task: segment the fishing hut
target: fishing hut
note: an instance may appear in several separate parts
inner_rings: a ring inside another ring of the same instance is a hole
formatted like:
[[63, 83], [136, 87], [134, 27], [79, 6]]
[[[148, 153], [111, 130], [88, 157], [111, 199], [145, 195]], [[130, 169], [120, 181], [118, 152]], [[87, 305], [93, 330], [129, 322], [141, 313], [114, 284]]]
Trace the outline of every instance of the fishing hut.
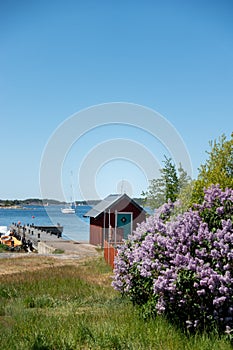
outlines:
[[90, 217], [90, 230], [89, 243], [95, 245], [100, 245], [104, 249], [105, 257], [112, 266], [114, 258], [116, 254], [115, 247], [120, 244], [122, 244], [123, 239], [127, 239], [137, 227], [137, 224], [145, 220], [146, 216], [145, 210], [134, 200], [126, 194], [111, 194], [101, 201], [84, 215], [86, 217]]

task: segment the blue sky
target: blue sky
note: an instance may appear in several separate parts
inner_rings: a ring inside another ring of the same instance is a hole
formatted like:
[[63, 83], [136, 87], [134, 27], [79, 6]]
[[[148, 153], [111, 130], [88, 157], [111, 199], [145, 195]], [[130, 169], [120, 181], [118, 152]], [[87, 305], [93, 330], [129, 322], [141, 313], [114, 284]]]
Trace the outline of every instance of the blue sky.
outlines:
[[[198, 168], [205, 160], [210, 141], [225, 133], [228, 138], [233, 130], [232, 120], [233, 108], [233, 1], [115, 1], [43, 1], [36, 2], [11, 0], [0, 4], [0, 104], [1, 126], [1, 154], [0, 199], [41, 197], [40, 176], [42, 158], [49, 140], [70, 116], [92, 106], [114, 102], [124, 102], [144, 106], [161, 114], [176, 130], [188, 150], [193, 168], [193, 177], [197, 176]], [[101, 126], [89, 131], [70, 148], [60, 170], [62, 175], [62, 186], [66, 199], [71, 195], [70, 185], [72, 181], [76, 199], [82, 199], [82, 190], [80, 186], [79, 172], [86, 157], [102, 143], [120, 138], [138, 142], [154, 155], [161, 167], [164, 154], [169, 154], [165, 146], [143, 130], [122, 124]], [[98, 171], [91, 176], [99, 198], [128, 187], [132, 196], [138, 196], [148, 186], [148, 177], [136, 162], [124, 157], [123, 153], [105, 162], [100, 156]]]

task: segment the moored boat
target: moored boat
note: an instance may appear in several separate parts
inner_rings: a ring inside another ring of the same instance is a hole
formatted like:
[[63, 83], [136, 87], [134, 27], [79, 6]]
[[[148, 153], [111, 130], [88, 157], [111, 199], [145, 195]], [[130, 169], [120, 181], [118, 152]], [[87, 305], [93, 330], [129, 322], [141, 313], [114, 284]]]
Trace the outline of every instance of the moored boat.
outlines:
[[67, 214], [75, 214], [75, 208], [69, 207], [65, 208], [62, 208], [61, 211], [62, 213]]

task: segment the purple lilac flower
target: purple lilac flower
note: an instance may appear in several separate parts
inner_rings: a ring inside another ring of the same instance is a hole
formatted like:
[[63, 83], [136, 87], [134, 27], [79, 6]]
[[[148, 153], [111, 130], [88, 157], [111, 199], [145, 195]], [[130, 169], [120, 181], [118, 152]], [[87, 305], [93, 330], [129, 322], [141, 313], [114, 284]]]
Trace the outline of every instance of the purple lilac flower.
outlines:
[[[194, 328], [199, 327], [213, 318], [218, 323], [232, 328], [233, 292], [233, 228], [232, 221], [226, 213], [233, 213], [233, 189], [222, 191], [219, 186], [215, 185], [206, 190], [203, 205], [196, 205], [196, 210], [190, 210], [179, 216], [171, 218], [175, 205], [170, 202], [164, 205], [144, 222], [138, 226], [136, 230], [118, 251], [118, 255], [115, 262], [113, 287], [137, 301], [137, 288], [139, 293], [143, 292], [143, 285], [144, 281], [151, 286], [148, 297], [157, 299], [156, 309], [158, 313], [166, 314], [172, 311], [172, 315], [176, 314], [179, 319], [183, 318], [187, 325], [191, 323]], [[211, 215], [215, 215], [214, 220], [212, 225]], [[193, 314], [197, 319], [192, 321]], [[226, 202], [228, 206], [225, 211]]]

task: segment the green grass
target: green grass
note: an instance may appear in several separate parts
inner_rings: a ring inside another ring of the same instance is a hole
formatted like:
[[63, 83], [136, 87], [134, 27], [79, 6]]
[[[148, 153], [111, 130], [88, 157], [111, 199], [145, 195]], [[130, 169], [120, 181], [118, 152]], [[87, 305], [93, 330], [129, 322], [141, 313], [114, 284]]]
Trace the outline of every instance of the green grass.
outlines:
[[9, 247], [7, 245], [1, 244], [0, 245], [0, 253], [3, 253], [9, 250]]
[[64, 252], [64, 250], [60, 249], [55, 249], [53, 253], [54, 254], [63, 254]]
[[140, 312], [111, 288], [111, 271], [101, 257], [88, 262], [83, 263], [78, 266], [70, 266], [56, 267], [30, 272], [30, 266], [27, 272], [4, 276], [0, 276], [0, 326], [1, 330], [0, 343], [0, 350], [41, 350], [112, 349], [148, 350], [152, 349], [177, 350], [187, 349], [200, 350], [219, 350], [232, 349], [230, 343], [223, 339], [217, 337], [214, 333], [210, 335], [199, 335], [187, 337], [161, 317], [154, 320], [144, 321], [140, 316]]

